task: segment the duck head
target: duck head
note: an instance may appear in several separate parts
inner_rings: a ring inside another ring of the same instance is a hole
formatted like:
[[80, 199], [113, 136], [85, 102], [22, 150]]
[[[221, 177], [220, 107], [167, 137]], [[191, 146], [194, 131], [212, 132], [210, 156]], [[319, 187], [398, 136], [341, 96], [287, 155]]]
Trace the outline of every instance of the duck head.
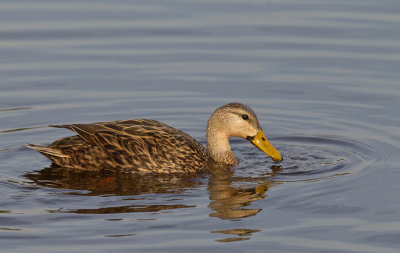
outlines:
[[210, 157], [216, 162], [230, 164], [236, 164], [237, 161], [229, 146], [229, 137], [238, 137], [246, 139], [270, 157], [275, 161], [281, 161], [282, 159], [281, 155], [272, 145], [265, 136], [260, 125], [256, 115], [250, 107], [240, 103], [229, 103], [215, 110], [211, 116], [207, 124], [207, 149]]

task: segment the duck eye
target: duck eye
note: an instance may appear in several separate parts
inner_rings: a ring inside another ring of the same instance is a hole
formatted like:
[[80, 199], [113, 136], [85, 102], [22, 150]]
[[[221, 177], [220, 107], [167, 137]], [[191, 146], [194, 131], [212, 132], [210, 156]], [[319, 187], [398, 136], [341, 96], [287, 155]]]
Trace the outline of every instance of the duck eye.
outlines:
[[250, 119], [249, 118], [247, 114], [243, 114], [242, 117], [242, 119], [246, 120]]

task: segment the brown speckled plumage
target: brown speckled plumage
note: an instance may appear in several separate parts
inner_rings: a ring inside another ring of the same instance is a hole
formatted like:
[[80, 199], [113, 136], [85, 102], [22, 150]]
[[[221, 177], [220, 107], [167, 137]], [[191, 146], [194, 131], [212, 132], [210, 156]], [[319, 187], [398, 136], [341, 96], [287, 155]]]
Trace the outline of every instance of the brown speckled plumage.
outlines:
[[[239, 103], [231, 103], [218, 108], [211, 116], [207, 126], [207, 145], [208, 151], [197, 141], [186, 133], [154, 120], [144, 119], [128, 120], [87, 124], [56, 125], [52, 127], [65, 128], [74, 131], [77, 135], [60, 139], [48, 146], [27, 145], [52, 160], [54, 164], [67, 168], [95, 171], [106, 170], [117, 172], [140, 174], [153, 174], [194, 173], [202, 171], [208, 168], [210, 163], [220, 163], [232, 166], [236, 163], [236, 159], [229, 146], [229, 136], [246, 138], [261, 149], [253, 140], [258, 133], [262, 132], [255, 114], [251, 108]], [[244, 119], [243, 115], [249, 118]]]
[[190, 136], [183, 132], [160, 122], [154, 120], [142, 119], [131, 120], [85, 124], [77, 124], [54, 126], [53, 127], [67, 128], [77, 133], [79, 135], [59, 139], [47, 147], [32, 145], [28, 146], [38, 151], [50, 159], [55, 163], [64, 167], [77, 169], [92, 170], [110, 170], [124, 172], [145, 174], [152, 173], [191, 173], [200, 171], [206, 168], [207, 155], [203, 146]]

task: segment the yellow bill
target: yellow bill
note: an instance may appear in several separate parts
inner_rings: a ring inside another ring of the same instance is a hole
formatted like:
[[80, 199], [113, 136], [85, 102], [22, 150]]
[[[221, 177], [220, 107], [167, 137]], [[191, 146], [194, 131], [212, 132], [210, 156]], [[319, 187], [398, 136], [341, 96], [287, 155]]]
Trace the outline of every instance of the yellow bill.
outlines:
[[266, 154], [271, 157], [274, 161], [281, 161], [282, 159], [281, 155], [278, 150], [275, 149], [269, 142], [265, 136], [262, 130], [260, 129], [255, 137], [249, 139], [252, 144], [253, 144]]

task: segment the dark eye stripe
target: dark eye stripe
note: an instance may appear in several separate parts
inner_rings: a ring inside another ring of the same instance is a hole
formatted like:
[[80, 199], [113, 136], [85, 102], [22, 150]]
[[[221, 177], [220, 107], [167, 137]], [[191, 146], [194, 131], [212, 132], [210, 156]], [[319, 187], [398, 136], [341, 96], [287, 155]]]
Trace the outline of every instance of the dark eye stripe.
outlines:
[[247, 114], [243, 114], [242, 117], [242, 119], [246, 120], [250, 119], [249, 118]]

